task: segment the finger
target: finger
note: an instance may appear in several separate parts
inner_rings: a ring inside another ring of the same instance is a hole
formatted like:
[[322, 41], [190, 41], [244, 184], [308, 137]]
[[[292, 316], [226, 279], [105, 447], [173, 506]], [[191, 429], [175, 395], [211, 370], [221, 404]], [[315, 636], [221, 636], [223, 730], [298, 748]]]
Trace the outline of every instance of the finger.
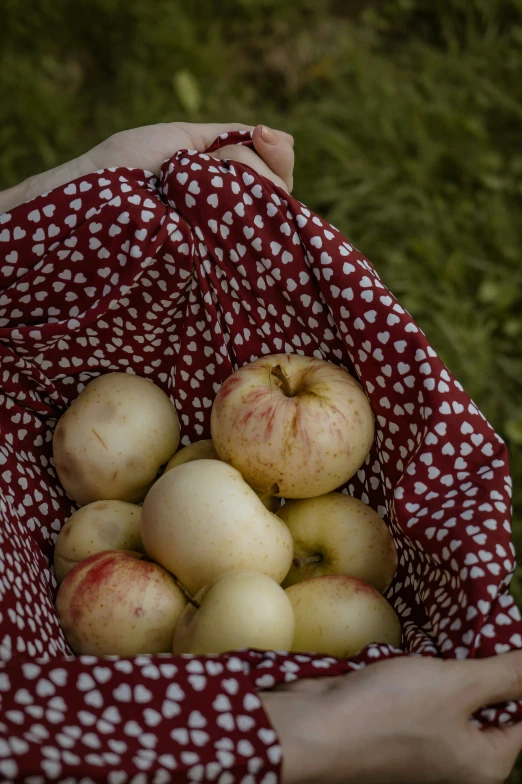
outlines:
[[254, 130], [255, 126], [247, 125], [240, 123], [211, 123], [209, 124], [203, 124], [200, 126], [205, 148], [209, 146], [217, 137], [223, 133], [231, 133], [237, 131], [248, 131], [250, 132]]
[[468, 704], [474, 710], [486, 705], [490, 705], [510, 700], [522, 699], [522, 651], [514, 651], [509, 653], [482, 659], [469, 660], [465, 662], [454, 662], [455, 666], [460, 668], [460, 681], [468, 698]]
[[202, 152], [211, 145], [220, 134], [238, 131], [245, 131], [252, 132], [256, 126], [247, 125], [240, 123], [194, 123], [176, 122], [171, 124], [178, 130], [179, 128], [186, 133], [195, 149]]
[[279, 176], [270, 169], [267, 165], [253, 150], [241, 145], [230, 145], [221, 148], [211, 153], [212, 156], [222, 160], [227, 159], [247, 164], [257, 172], [266, 177], [283, 189], [288, 192], [288, 186]]
[[206, 148], [210, 146], [214, 140], [223, 133], [232, 133], [235, 131], [253, 131], [256, 125], [245, 125], [242, 123], [203, 123], [199, 127], [202, 143], [202, 150], [206, 150]]
[[[244, 131], [253, 132], [257, 126], [240, 123], [197, 123], [175, 122], [171, 124], [177, 128], [183, 130], [190, 138], [195, 149], [202, 152], [211, 145], [220, 134], [238, 131]], [[282, 138], [286, 140], [292, 148], [294, 145], [294, 139], [292, 135], [280, 130], [274, 131]]]
[[267, 127], [261, 125], [256, 127], [253, 136], [253, 140], [256, 151], [266, 163], [269, 168], [286, 182], [289, 191], [292, 191], [293, 183], [294, 153], [292, 146], [283, 134], [279, 134]]
[[[293, 149], [295, 141], [294, 137], [290, 134], [286, 132], [279, 129], [270, 128], [270, 130], [272, 130], [290, 144], [290, 145]], [[258, 127], [260, 126], [255, 126]]]
[[305, 678], [278, 684], [270, 689], [270, 691], [280, 691], [303, 692], [311, 694], [325, 693], [327, 691], [332, 687], [332, 681], [335, 680], [336, 676], [326, 676], [328, 677]]
[[[219, 134], [227, 132], [242, 131], [253, 131], [257, 128], [264, 127], [260, 125], [256, 126], [239, 123], [212, 123], [208, 124], [203, 124], [193, 125], [193, 127], [198, 127], [202, 130], [208, 142], [206, 146], [209, 146]], [[277, 129], [269, 129], [274, 131], [279, 137], [287, 142], [292, 148], [294, 145], [294, 137], [290, 134], [284, 131]]]

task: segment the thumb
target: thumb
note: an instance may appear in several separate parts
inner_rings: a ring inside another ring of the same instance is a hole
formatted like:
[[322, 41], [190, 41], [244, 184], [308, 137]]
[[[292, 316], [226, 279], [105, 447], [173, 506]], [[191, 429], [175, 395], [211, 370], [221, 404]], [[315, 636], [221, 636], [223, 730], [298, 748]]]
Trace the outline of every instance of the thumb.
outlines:
[[263, 125], [257, 125], [253, 133], [253, 141], [255, 150], [271, 170], [283, 180], [287, 185], [290, 193], [293, 187], [293, 174], [294, 162], [293, 139], [290, 135], [280, 131], [275, 131]]
[[490, 705], [510, 700], [522, 700], [522, 650], [516, 650], [509, 653], [481, 659], [473, 659], [463, 662], [455, 662], [459, 670], [460, 681], [462, 685], [463, 696], [469, 701], [468, 705], [475, 710], [485, 705]]

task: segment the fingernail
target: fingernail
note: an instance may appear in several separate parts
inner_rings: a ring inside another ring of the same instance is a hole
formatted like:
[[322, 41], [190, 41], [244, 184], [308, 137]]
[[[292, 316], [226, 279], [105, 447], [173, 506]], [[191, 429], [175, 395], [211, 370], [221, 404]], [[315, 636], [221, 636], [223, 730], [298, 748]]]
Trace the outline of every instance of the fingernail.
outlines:
[[267, 127], [263, 125], [261, 128], [261, 137], [266, 143], [273, 144], [277, 143], [278, 138], [274, 131]]

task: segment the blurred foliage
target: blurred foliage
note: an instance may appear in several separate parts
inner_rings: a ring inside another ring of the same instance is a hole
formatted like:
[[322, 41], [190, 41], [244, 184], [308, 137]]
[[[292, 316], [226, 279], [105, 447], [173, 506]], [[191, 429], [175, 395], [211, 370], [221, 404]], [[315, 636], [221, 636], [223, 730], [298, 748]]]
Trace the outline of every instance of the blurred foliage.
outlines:
[[[0, 181], [4, 187], [75, 156], [119, 129], [168, 120], [261, 122], [293, 132], [297, 157], [294, 195], [337, 226], [373, 261], [383, 280], [418, 322], [441, 357], [506, 441], [510, 451], [515, 501], [515, 541], [522, 552], [522, 149], [519, 136], [522, 119], [522, 0], [367, 0], [220, 0], [219, 6], [211, 0], [74, 0], [45, 0], [2, 0], [2, 25], [0, 29], [0, 102], [4, 114], [0, 132]], [[517, 572], [513, 590], [522, 604], [522, 578]]]

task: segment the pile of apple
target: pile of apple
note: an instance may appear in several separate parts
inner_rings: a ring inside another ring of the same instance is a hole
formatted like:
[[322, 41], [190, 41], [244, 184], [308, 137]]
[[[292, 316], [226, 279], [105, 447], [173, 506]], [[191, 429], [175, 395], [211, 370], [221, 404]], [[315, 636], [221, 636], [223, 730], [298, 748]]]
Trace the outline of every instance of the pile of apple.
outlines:
[[223, 383], [211, 407], [211, 440], [198, 441], [179, 450], [180, 428], [177, 413], [168, 396], [149, 380], [127, 373], [109, 373], [90, 382], [58, 421], [53, 440], [55, 466], [63, 487], [81, 508], [65, 523], [56, 541], [54, 564], [59, 587], [56, 602], [57, 614], [69, 645], [77, 654], [122, 655], [165, 652], [203, 654], [246, 648], [289, 650], [349, 657], [371, 642], [401, 644], [401, 628], [395, 613], [382, 594], [394, 578], [398, 555], [387, 527], [375, 511], [355, 498], [334, 491], [355, 474], [367, 457], [374, 438], [373, 414], [364, 390], [349, 373], [335, 364], [311, 357], [287, 354], [264, 357], [239, 369]]

